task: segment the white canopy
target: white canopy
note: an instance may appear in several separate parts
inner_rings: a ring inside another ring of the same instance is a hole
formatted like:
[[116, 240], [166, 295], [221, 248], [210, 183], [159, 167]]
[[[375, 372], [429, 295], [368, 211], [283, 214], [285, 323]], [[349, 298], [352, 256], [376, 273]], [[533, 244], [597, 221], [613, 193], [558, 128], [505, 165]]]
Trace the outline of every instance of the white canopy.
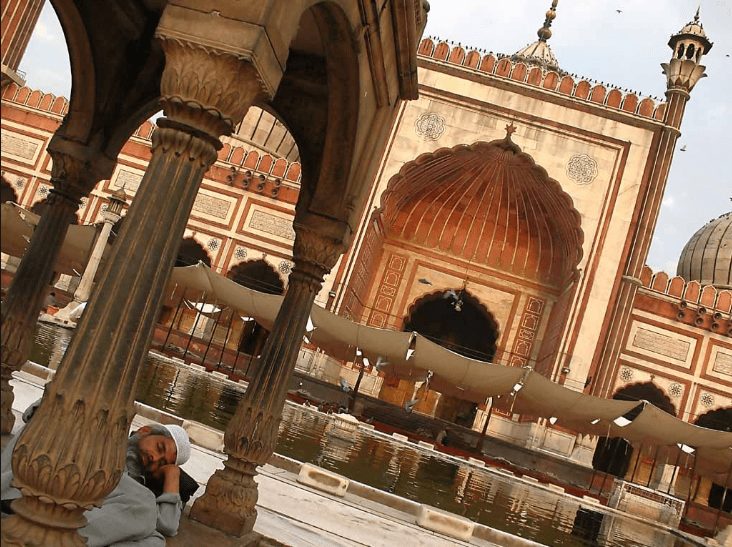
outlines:
[[[327, 353], [339, 359], [354, 360], [357, 347], [375, 364], [378, 357], [389, 362], [381, 369], [396, 376], [424, 381], [429, 371], [433, 373], [429, 383], [432, 389], [476, 402], [483, 402], [488, 397], [501, 395], [512, 400], [514, 411], [539, 417], [556, 418], [558, 424], [583, 434], [624, 438], [638, 445], [667, 447], [667, 458], [673, 460], [678, 454], [678, 444], [696, 448], [696, 471], [718, 483], [732, 487], [729, 473], [732, 468], [732, 433], [712, 430], [686, 423], [648, 403], [600, 398], [564, 387], [529, 369], [506, 366], [470, 359], [449, 350], [416, 333], [390, 331], [358, 324], [314, 305], [310, 314], [315, 329], [308, 333], [308, 339]], [[171, 282], [200, 290], [220, 305], [226, 304], [254, 318], [268, 328], [274, 323], [283, 296], [268, 295], [246, 288], [214, 272], [202, 263], [195, 266], [174, 269]], [[616, 425], [615, 421], [640, 405], [643, 410], [625, 427]]]
[[[22, 257], [40, 219], [39, 215], [26, 210], [11, 202], [2, 203], [2, 234], [0, 238], [2, 252], [15, 257]], [[92, 225], [70, 225], [58, 256], [54, 269], [58, 272], [70, 275], [81, 275], [85, 268], [98, 232], [97, 228]]]

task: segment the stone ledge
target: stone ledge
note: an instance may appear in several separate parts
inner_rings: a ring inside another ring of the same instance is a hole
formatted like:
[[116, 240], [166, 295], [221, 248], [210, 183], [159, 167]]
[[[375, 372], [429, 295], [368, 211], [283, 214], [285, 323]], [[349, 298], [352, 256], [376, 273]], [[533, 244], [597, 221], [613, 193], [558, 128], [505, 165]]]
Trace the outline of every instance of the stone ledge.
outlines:
[[471, 457], [469, 457], [467, 461], [471, 464], [479, 467], [483, 467], [486, 466], [485, 461]]
[[347, 490], [347, 494], [376, 503], [415, 517], [419, 515], [421, 510], [422, 504], [364, 484], [355, 482], [351, 482]]
[[186, 514], [182, 515], [178, 533], [175, 537], [167, 538], [165, 543], [166, 547], [200, 547], [205, 546], [228, 547], [290, 547], [256, 532], [252, 532], [242, 537], [235, 537], [192, 520], [188, 517], [186, 509]]
[[187, 432], [192, 443], [212, 451], [223, 452], [224, 446], [224, 434], [220, 431], [204, 425], [198, 422], [187, 420], [183, 420], [181, 425]]
[[183, 425], [183, 419], [177, 416], [136, 401], [134, 403], [134, 411], [140, 416], [159, 423], [162, 424]]
[[344, 477], [310, 464], [302, 464], [297, 480], [298, 482], [333, 495], [341, 497], [345, 496], [346, 491], [349, 487], [350, 481]]
[[434, 450], [435, 449], [435, 445], [424, 441], [419, 440], [421, 441], [418, 441], [418, 446], [422, 448], [430, 450]]
[[211, 376], [215, 378], [224, 380], [228, 380], [229, 378], [227, 374], [216, 371], [212, 371], [211, 373], [210, 371]]
[[392, 432], [392, 437], [397, 440], [405, 442], [408, 442], [408, 437], [405, 435], [398, 433], [394, 432], [393, 434]]
[[202, 365], [190, 363], [187, 363], [186, 366], [191, 369], [196, 371], [205, 372], [206, 368]]
[[464, 541], [469, 541], [473, 534], [475, 523], [469, 520], [422, 504], [420, 513], [417, 519], [417, 524], [421, 527]]

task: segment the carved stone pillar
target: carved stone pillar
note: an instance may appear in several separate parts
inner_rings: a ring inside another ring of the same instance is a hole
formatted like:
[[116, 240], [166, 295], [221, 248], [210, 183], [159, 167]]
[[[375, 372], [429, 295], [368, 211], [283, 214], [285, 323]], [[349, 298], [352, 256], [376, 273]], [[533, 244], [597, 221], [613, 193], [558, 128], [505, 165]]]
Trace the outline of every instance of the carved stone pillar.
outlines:
[[166, 118], [160, 119], [153, 137], [152, 158], [96, 290], [92, 295], [53, 382], [47, 386], [42, 403], [17, 442], [12, 459], [15, 484], [24, 496], [12, 503], [16, 514], [2, 523], [2, 545], [73, 546], [85, 544], [77, 529], [85, 525], [84, 511], [100, 503], [115, 486], [124, 468], [126, 441], [132, 415], [135, 389], [141, 363], [145, 360], [159, 310], [185, 226], [205, 172], [215, 160], [221, 134], [230, 133], [260, 92], [260, 84], [253, 66], [233, 55], [180, 40], [161, 39], [167, 60], [161, 83], [161, 100]]
[[318, 231], [297, 226], [293, 260], [295, 265], [289, 278], [289, 284], [279, 312], [261, 355], [259, 367], [225, 432], [224, 442], [227, 458], [223, 470], [219, 470], [210, 478], [204, 495], [196, 500], [190, 514], [191, 518], [228, 534], [240, 537], [252, 531], [256, 520], [257, 484], [254, 480], [257, 467], [266, 463], [274, 451], [286, 396], [288, 381], [293, 372], [313, 302], [322, 285], [324, 277], [334, 265], [344, 249], [341, 241], [324, 235]]
[[15, 420], [12, 413], [13, 392], [9, 382], [13, 372], [19, 370], [28, 357], [37, 320], [42, 307], [46, 288], [51, 280], [56, 260], [70, 223], [75, 221], [75, 214], [83, 197], [89, 193], [107, 166], [101, 155], [91, 160], [49, 150], [53, 158], [52, 179], [53, 188], [48, 198], [48, 205], [36, 228], [2, 305], [1, 320], [1, 378], [2, 400], [1, 405], [2, 435], [10, 434]]

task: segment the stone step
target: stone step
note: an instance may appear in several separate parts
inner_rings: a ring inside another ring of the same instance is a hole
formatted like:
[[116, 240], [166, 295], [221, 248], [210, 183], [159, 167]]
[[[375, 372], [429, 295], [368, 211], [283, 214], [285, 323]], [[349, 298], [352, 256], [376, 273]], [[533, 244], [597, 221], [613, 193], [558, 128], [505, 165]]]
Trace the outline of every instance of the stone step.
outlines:
[[310, 464], [303, 464], [300, 469], [297, 479], [298, 482], [336, 496], [343, 497], [347, 490], [350, 482], [347, 478]]
[[468, 519], [453, 514], [438, 510], [430, 506], [422, 505], [420, 513], [417, 519], [417, 524], [422, 527], [463, 541], [469, 541], [473, 534], [475, 523]]

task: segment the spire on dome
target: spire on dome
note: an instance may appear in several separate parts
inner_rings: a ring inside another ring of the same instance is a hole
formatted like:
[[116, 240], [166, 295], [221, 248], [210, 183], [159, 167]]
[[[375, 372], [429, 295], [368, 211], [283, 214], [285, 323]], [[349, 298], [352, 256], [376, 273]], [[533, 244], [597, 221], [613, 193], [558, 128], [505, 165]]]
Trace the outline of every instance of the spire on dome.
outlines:
[[534, 65], [538, 65], [544, 68], [556, 70], [558, 67], [558, 62], [546, 41], [552, 36], [551, 25], [556, 16], [556, 8], [559, 0], [553, 0], [550, 8], [546, 13], [544, 24], [537, 32], [538, 40], [528, 45], [515, 53], [511, 59]]

